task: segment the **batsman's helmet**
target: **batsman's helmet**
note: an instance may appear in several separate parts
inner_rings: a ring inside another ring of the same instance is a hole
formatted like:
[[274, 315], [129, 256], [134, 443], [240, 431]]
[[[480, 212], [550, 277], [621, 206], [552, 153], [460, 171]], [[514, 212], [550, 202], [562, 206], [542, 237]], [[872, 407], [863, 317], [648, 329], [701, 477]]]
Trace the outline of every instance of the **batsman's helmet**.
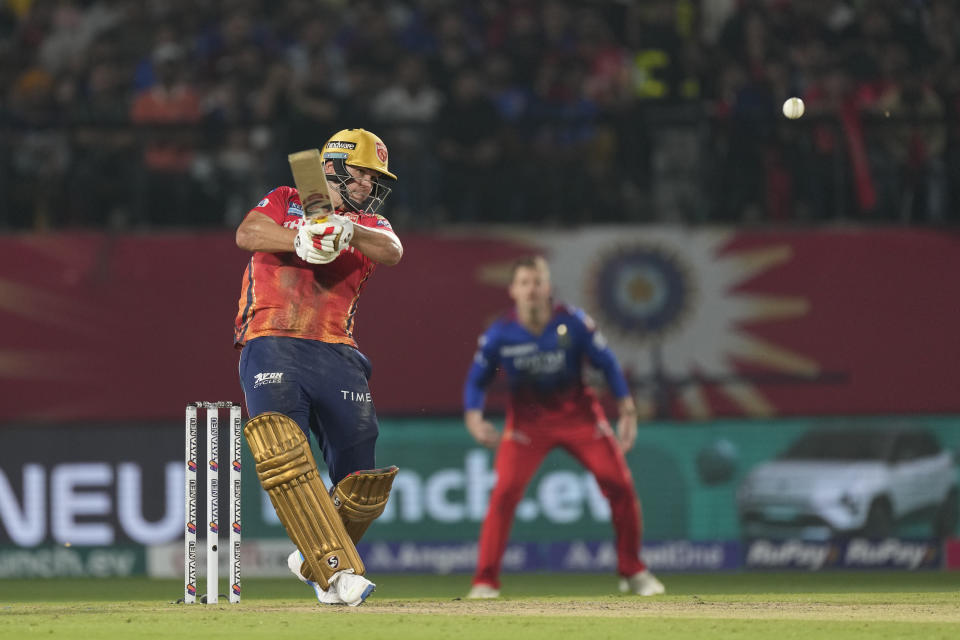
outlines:
[[[334, 134], [325, 144], [322, 150], [323, 161], [332, 161], [335, 175], [327, 177], [330, 181], [335, 182], [346, 205], [356, 211], [376, 212], [380, 208], [392, 189], [384, 182], [397, 180], [397, 176], [388, 170], [388, 154], [387, 147], [380, 138], [371, 132], [359, 128], [342, 130]], [[346, 186], [353, 180], [346, 168], [347, 165], [373, 171], [377, 174], [374, 188], [366, 201], [358, 203], [349, 198]]]

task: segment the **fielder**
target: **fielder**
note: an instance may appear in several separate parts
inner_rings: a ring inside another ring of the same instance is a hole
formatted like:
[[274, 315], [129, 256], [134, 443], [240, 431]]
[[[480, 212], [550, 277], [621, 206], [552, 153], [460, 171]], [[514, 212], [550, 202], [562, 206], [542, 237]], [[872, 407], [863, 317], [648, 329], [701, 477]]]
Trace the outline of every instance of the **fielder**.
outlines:
[[[465, 426], [479, 444], [497, 449], [495, 468], [497, 477], [479, 539], [478, 563], [468, 598], [499, 598], [501, 562], [516, 509], [530, 480], [547, 454], [557, 446], [567, 451], [594, 475], [602, 492], [610, 504], [616, 539], [621, 591], [647, 596], [664, 593], [664, 585], [648, 570], [640, 557], [641, 527], [640, 507], [623, 453], [633, 446], [637, 428], [636, 410], [618, 362], [591, 319], [581, 310], [563, 304], [552, 305], [549, 266], [541, 256], [518, 260], [513, 268], [509, 293], [516, 307], [494, 323], [482, 336], [464, 387]], [[511, 392], [502, 436], [483, 416], [486, 387], [501, 368], [506, 374]], [[594, 393], [582, 382], [582, 369], [585, 359], [601, 370], [618, 402], [619, 418], [615, 435]]]
[[[355, 545], [372, 521], [383, 512], [397, 468], [376, 469], [375, 455], [378, 423], [368, 384], [371, 366], [354, 339], [355, 319], [359, 294], [378, 263], [389, 266], [399, 263], [404, 249], [387, 219], [378, 213], [396, 176], [388, 170], [387, 148], [375, 134], [361, 129], [348, 129], [335, 133], [320, 151], [334, 214], [319, 220], [306, 220], [297, 189], [286, 186], [274, 188], [247, 215], [236, 231], [237, 246], [252, 253], [244, 274], [235, 327], [235, 345], [241, 349], [239, 372], [250, 420], [244, 430], [256, 463], [258, 477], [271, 499], [281, 521], [297, 547], [287, 561], [292, 572], [314, 589], [320, 603], [358, 605], [376, 588], [367, 578]], [[311, 432], [316, 438], [330, 472], [330, 493], [321, 480], [307, 441]]]

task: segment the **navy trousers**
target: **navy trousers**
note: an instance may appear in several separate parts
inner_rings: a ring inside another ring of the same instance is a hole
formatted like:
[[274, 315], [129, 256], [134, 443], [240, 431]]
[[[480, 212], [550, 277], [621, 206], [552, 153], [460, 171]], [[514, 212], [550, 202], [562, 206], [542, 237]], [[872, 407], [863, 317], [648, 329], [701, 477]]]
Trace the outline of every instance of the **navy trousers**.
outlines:
[[270, 411], [281, 413], [296, 421], [309, 441], [311, 432], [316, 439], [329, 470], [331, 483], [335, 484], [353, 471], [375, 468], [375, 445], [378, 434], [378, 423], [368, 384], [371, 368], [369, 360], [356, 349], [348, 345], [326, 343], [313, 340], [284, 337], [265, 336], [250, 340], [241, 351], [239, 371], [248, 413], [252, 417]]

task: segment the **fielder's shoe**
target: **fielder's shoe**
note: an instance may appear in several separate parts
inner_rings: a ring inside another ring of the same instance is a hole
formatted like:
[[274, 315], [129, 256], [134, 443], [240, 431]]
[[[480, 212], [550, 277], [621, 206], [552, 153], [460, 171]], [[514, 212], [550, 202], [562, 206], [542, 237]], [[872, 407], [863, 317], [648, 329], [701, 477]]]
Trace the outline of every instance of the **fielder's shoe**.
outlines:
[[466, 597], [469, 599], [491, 599], [500, 597], [500, 591], [489, 584], [479, 583], [473, 584]]
[[353, 569], [348, 569], [335, 573], [330, 579], [331, 589], [335, 588], [338, 596], [343, 603], [353, 607], [357, 606], [365, 601], [370, 594], [375, 590], [376, 585], [369, 580], [362, 576], [355, 574]]
[[632, 593], [643, 596], [659, 595], [665, 593], [665, 586], [648, 570], [644, 570], [629, 577], [620, 579], [619, 590], [624, 593]]
[[323, 604], [345, 604], [344, 600], [339, 596], [337, 589], [332, 583], [327, 590], [324, 590], [316, 583], [305, 578], [301, 571], [301, 567], [304, 561], [304, 557], [300, 551], [296, 549], [288, 556], [288, 567], [295, 576], [313, 589], [319, 602]]

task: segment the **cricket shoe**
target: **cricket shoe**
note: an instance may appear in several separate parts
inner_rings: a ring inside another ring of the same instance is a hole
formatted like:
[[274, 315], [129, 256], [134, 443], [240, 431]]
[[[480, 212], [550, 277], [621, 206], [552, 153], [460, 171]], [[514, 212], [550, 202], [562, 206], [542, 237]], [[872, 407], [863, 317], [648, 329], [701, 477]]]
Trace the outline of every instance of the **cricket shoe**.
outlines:
[[650, 596], [663, 594], [665, 591], [665, 587], [650, 571], [645, 569], [628, 577], [624, 577], [620, 579], [619, 590], [624, 593], [632, 593], [643, 596]]
[[469, 599], [492, 599], [500, 597], [500, 591], [489, 584], [477, 583], [478, 584], [473, 584], [466, 597]]
[[288, 567], [293, 574], [300, 580], [313, 589], [319, 602], [323, 604], [345, 604], [344, 600], [339, 596], [337, 589], [332, 583], [327, 590], [322, 589], [316, 582], [307, 579], [301, 572], [301, 567], [304, 561], [304, 557], [300, 551], [296, 549], [288, 556]]
[[375, 589], [376, 585], [364, 577], [355, 573], [353, 569], [347, 569], [338, 572], [330, 578], [331, 588], [335, 588], [340, 600], [345, 604], [354, 607], [359, 605], [364, 602], [367, 598]]

